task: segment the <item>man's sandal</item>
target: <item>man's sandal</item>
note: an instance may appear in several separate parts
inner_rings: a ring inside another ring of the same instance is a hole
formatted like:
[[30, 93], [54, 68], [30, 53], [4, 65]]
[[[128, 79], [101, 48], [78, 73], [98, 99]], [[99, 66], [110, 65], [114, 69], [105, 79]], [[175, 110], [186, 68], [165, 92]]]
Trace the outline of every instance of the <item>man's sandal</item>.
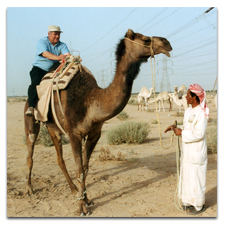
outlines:
[[182, 205], [183, 212], [184, 211], [186, 211], [193, 208], [193, 206], [192, 205], [186, 206], [187, 205]]
[[196, 207], [190, 208], [187, 210], [187, 214], [193, 215], [197, 215], [205, 211], [206, 209], [204, 205], [203, 205], [202, 209], [198, 211], [194, 208]]

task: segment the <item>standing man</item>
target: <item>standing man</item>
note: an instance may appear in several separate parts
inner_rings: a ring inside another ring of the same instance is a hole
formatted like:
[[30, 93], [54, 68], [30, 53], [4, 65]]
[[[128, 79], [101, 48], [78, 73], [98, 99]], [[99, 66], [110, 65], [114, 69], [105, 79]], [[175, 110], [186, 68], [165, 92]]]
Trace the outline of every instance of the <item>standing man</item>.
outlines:
[[28, 109], [25, 114], [28, 116], [33, 116], [34, 112], [34, 109], [37, 103], [38, 99], [37, 91], [36, 90], [36, 86], [40, 84], [41, 80], [45, 74], [47, 74], [49, 70], [53, 65], [55, 63], [57, 63], [62, 60], [66, 58], [66, 56], [70, 56], [70, 53], [68, 49], [66, 44], [60, 41], [60, 35], [62, 32], [59, 26], [51, 25], [48, 28], [48, 36], [40, 39], [37, 44], [36, 49], [36, 54], [34, 63], [33, 64], [32, 63], [33, 67], [31, 71], [30, 70], [31, 84], [28, 89], [28, 102], [29, 106]]
[[196, 84], [190, 85], [186, 98], [188, 104], [192, 105], [185, 110], [184, 118], [183, 123], [184, 128], [182, 130], [174, 125], [169, 126], [165, 131], [165, 133], [170, 130], [174, 131], [177, 136], [182, 135], [182, 149], [181, 158], [180, 175], [179, 196], [182, 201], [184, 210], [187, 210], [187, 214], [196, 215], [206, 210], [204, 206], [205, 202], [206, 179], [207, 167], [207, 148], [206, 137], [207, 119], [209, 115], [209, 110], [206, 104], [206, 93], [200, 85]]

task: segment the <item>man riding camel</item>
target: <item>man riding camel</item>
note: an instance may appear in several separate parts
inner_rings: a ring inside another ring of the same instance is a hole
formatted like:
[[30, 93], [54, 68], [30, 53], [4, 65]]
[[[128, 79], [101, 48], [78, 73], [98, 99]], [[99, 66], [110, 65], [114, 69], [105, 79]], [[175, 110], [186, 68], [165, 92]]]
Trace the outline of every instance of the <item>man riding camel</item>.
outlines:
[[36, 91], [36, 86], [40, 84], [41, 80], [44, 76], [55, 63], [59, 63], [59, 61], [60, 61], [71, 55], [66, 44], [60, 41], [60, 35], [62, 32], [59, 26], [51, 25], [48, 28], [48, 36], [46, 37], [41, 38], [38, 42], [36, 48], [36, 54], [34, 63], [33, 64], [32, 63], [33, 67], [31, 71], [30, 70], [31, 84], [28, 89], [28, 102], [29, 106], [27, 112], [26, 110], [26, 115], [29, 116], [33, 116], [34, 114], [34, 109], [37, 103], [38, 99], [37, 90]]

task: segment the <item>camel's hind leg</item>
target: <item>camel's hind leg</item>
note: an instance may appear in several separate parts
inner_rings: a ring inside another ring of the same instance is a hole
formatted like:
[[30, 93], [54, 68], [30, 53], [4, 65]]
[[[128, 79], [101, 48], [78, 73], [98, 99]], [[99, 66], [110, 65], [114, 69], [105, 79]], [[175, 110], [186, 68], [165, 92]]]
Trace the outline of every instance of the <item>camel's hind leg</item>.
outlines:
[[[31, 173], [33, 165], [33, 154], [35, 142], [39, 132], [40, 126], [37, 122], [36, 124], [35, 121], [33, 117], [29, 117], [25, 115], [24, 116], [25, 126], [26, 144], [27, 144], [28, 154], [26, 159], [28, 168], [28, 180], [25, 194], [29, 195], [33, 194], [33, 190], [31, 182]], [[25, 106], [25, 110], [26, 112], [26, 108]]]
[[57, 162], [64, 174], [71, 190], [71, 193], [77, 194], [78, 190], [76, 186], [72, 181], [68, 173], [63, 157], [63, 152], [61, 140], [61, 136], [59, 132], [52, 129], [48, 127], [48, 130], [50, 134], [52, 142], [53, 142], [57, 153]]
[[[94, 125], [92, 129], [88, 134], [88, 137], [86, 143], [84, 147], [83, 156], [83, 166], [85, 174], [85, 179], [86, 179], [88, 171], [89, 163], [90, 158], [93, 151], [97, 143], [101, 136], [101, 131], [103, 123], [99, 123], [99, 124]], [[89, 200], [86, 192], [85, 196], [85, 200], [87, 205], [88, 206], [95, 203]]]

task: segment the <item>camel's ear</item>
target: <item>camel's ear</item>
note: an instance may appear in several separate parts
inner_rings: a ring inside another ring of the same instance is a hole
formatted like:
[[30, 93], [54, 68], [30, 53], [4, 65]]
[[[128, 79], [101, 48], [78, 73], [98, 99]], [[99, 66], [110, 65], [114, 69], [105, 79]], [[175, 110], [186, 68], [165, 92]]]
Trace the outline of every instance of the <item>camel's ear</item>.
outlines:
[[135, 32], [134, 34], [133, 30], [129, 29], [128, 30], [125, 36], [126, 37], [132, 40], [135, 38]]

